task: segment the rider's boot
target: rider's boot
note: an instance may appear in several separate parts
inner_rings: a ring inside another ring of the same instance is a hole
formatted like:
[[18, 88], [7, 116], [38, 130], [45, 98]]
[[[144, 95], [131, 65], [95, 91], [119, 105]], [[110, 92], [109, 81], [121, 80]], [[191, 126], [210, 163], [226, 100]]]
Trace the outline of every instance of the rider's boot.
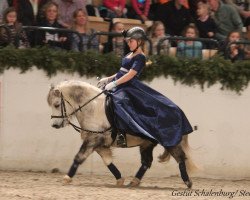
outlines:
[[117, 136], [117, 146], [122, 147], [127, 147], [127, 143], [125, 134], [119, 132]]

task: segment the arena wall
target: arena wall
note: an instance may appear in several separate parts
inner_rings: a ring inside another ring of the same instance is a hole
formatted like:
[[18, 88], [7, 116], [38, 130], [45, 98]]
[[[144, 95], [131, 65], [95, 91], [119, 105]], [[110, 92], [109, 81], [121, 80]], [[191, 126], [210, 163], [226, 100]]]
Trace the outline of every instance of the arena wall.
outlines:
[[[96, 85], [97, 81], [95, 78], [88, 79], [74, 74], [59, 74], [49, 79], [43, 71], [34, 70], [22, 74], [17, 70], [10, 69], [0, 76], [0, 170], [15, 170], [50, 171], [56, 167], [62, 172], [67, 172], [81, 144], [80, 134], [70, 127], [58, 130], [51, 127], [50, 117], [51, 113], [50, 109], [47, 104], [46, 98], [51, 83], [57, 83], [66, 79], [80, 79]], [[175, 83], [169, 78], [160, 77], [147, 84], [167, 96], [183, 109], [193, 126], [197, 126], [197, 130], [189, 135], [190, 151], [194, 162], [200, 168], [192, 176], [202, 177], [232, 179], [250, 178], [250, 156], [249, 158], [250, 147], [249, 143], [250, 139], [249, 117], [250, 111], [250, 88], [247, 88], [240, 96], [234, 92], [221, 90], [219, 84], [205, 89], [202, 91], [199, 86], [190, 87]], [[131, 148], [129, 149], [114, 149], [114, 162], [119, 168], [124, 176], [133, 176], [140, 166], [140, 157], [138, 148]], [[154, 151], [154, 161], [151, 169], [147, 172], [146, 176], [158, 177], [166, 177], [179, 174], [178, 167], [175, 161], [172, 159], [167, 163], [157, 163], [157, 156], [164, 151], [162, 147], [158, 146]], [[104, 174], [109, 174], [109, 172], [98, 155], [94, 152], [84, 164], [80, 166], [78, 173]]]

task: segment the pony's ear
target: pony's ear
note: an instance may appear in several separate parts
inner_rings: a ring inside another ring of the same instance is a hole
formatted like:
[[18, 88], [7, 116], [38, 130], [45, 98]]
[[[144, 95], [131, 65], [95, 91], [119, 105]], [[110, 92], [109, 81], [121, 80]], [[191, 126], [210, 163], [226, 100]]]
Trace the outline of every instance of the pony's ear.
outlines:
[[50, 90], [53, 90], [55, 87], [54, 83], [51, 83], [50, 88]]
[[57, 89], [56, 88], [53, 92], [56, 97], [60, 97], [60, 92], [61, 94], [60, 90]]

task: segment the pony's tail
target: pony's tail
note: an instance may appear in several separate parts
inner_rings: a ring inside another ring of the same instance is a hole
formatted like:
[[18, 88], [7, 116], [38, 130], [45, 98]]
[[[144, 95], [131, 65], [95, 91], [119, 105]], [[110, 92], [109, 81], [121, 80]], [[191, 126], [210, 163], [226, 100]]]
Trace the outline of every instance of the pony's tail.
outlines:
[[185, 163], [186, 163], [187, 170], [189, 173], [193, 173], [197, 171], [198, 171], [199, 168], [196, 165], [193, 161], [190, 154], [190, 148], [188, 140], [188, 135], [184, 135], [182, 138], [181, 145], [182, 148], [185, 153], [186, 157]]
[[165, 162], [169, 161], [170, 159], [170, 154], [168, 150], [166, 148], [162, 154], [158, 156], [158, 162], [162, 163]]
[[[186, 161], [185, 161], [188, 172], [192, 173], [193, 172], [197, 170], [198, 168], [192, 160], [190, 154], [190, 147], [188, 141], [188, 135], [184, 135], [182, 138], [181, 144], [180, 142], [182, 148], [185, 153], [186, 157]], [[163, 153], [162, 154], [158, 156], [158, 162], [160, 162], [160, 163], [169, 161], [171, 156], [170, 152], [165, 148]]]

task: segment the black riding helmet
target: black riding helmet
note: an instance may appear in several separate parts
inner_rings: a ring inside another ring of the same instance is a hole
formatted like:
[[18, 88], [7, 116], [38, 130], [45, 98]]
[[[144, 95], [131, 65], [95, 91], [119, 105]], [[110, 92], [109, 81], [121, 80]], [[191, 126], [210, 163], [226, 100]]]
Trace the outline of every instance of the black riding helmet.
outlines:
[[[136, 52], [139, 47], [143, 45], [145, 40], [147, 40], [147, 37], [145, 32], [143, 28], [139, 27], [134, 27], [128, 30], [123, 32], [123, 36], [124, 36], [126, 40], [133, 39], [137, 40], [137, 46], [135, 50], [132, 51], [135, 52]], [[138, 44], [138, 40], [141, 40], [140, 44]]]

